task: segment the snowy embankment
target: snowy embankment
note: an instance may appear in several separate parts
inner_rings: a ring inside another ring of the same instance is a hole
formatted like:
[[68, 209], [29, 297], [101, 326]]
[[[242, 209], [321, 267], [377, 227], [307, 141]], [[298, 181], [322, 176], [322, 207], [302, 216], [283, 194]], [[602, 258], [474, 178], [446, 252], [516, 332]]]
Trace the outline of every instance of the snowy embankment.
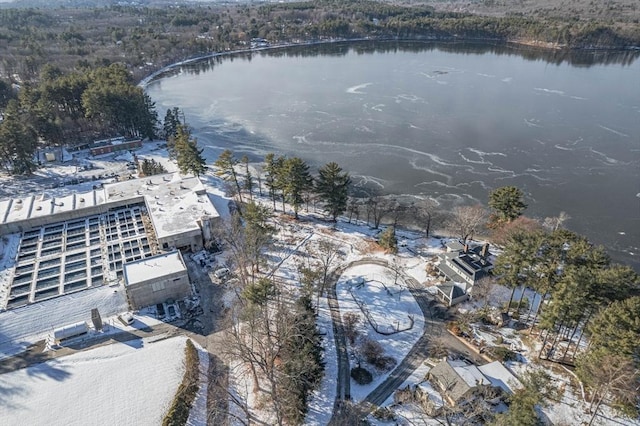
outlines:
[[171, 402], [184, 374], [184, 352], [186, 337], [178, 337], [155, 342], [152, 338], [110, 345], [35, 365], [31, 367], [2, 375], [0, 389], [2, 400], [0, 407], [0, 424], [49, 425], [156, 425], [161, 424], [163, 417]]

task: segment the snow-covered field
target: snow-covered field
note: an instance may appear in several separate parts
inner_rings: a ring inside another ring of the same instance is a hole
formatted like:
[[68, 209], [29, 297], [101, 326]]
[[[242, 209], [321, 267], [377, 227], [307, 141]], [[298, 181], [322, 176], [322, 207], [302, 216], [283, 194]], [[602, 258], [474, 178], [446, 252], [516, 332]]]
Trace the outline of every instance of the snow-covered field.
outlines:
[[[390, 356], [400, 363], [423, 333], [425, 322], [419, 307], [407, 289], [401, 277], [394, 283], [396, 279], [394, 272], [380, 265], [368, 264], [348, 268], [343, 274], [337, 284], [337, 293], [342, 317], [349, 312], [358, 314], [362, 318], [360, 328], [360, 335], [379, 342], [385, 350], [385, 356]], [[377, 372], [373, 370], [374, 378], [370, 384], [364, 385], [359, 385], [351, 378], [351, 396], [354, 401], [361, 401], [380, 384], [384, 381], [390, 372]], [[379, 334], [364, 316], [363, 308], [368, 310], [373, 323], [382, 331], [388, 332], [399, 327], [402, 331], [389, 335]], [[392, 294], [390, 296], [382, 286], [378, 284], [383, 280]], [[364, 281], [363, 286], [353, 285], [361, 277]], [[411, 323], [409, 316], [413, 318], [412, 328], [407, 328]], [[375, 281], [373, 285], [369, 285], [368, 281]], [[356, 362], [352, 359], [352, 368]], [[352, 293], [358, 301], [354, 300]]]
[[159, 425], [171, 402], [184, 373], [183, 361], [186, 338], [176, 337], [156, 342], [151, 338], [104, 346], [2, 375], [0, 382], [0, 423], [8, 425], [139, 425]]

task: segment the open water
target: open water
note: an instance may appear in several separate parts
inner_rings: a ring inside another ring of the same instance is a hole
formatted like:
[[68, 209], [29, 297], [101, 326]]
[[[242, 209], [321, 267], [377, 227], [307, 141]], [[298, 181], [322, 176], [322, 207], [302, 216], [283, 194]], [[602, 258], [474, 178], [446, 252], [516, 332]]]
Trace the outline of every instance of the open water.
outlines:
[[445, 208], [455, 204], [486, 203], [489, 190], [511, 184], [525, 191], [529, 216], [543, 218], [564, 211], [571, 216], [566, 226], [607, 247], [615, 260], [640, 267], [640, 52], [582, 52], [568, 54], [502, 46], [459, 44], [361, 42], [297, 47], [219, 57], [176, 68], [146, 86], [162, 118], [168, 107], [180, 106], [207, 156], [214, 159], [223, 149], [230, 148], [240, 157], [245, 154], [256, 160], [269, 152], [300, 156], [315, 166], [334, 160], [351, 173], [357, 186], [369, 192], [404, 194], [431, 198]]

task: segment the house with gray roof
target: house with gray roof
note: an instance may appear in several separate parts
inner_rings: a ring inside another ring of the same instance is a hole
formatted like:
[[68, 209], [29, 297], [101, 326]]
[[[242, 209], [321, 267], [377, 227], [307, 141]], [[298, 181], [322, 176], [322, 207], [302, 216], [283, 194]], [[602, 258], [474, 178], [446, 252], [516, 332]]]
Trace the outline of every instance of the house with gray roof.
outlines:
[[463, 301], [468, 298], [474, 284], [481, 279], [489, 275], [493, 265], [489, 260], [490, 254], [488, 244], [480, 245], [470, 248], [468, 244], [463, 244], [457, 241], [446, 243], [447, 251], [438, 256], [439, 262], [436, 266], [441, 276], [445, 278], [445, 282], [437, 287], [439, 297], [450, 306]]
[[446, 402], [451, 406], [459, 405], [469, 401], [475, 398], [482, 387], [490, 386], [491, 382], [487, 379], [477, 367], [462, 360], [449, 360], [447, 359], [434, 366], [429, 372], [428, 378], [432, 385], [438, 389]]
[[[434, 366], [429, 372], [427, 377], [432, 386], [437, 389], [445, 402], [451, 406], [461, 405], [471, 401], [482, 394], [486, 395], [496, 391], [500, 394], [509, 395], [522, 388], [521, 382], [500, 362], [496, 361], [480, 366], [476, 366], [463, 360], [452, 360], [446, 359]], [[490, 389], [492, 392], [483, 392]]]

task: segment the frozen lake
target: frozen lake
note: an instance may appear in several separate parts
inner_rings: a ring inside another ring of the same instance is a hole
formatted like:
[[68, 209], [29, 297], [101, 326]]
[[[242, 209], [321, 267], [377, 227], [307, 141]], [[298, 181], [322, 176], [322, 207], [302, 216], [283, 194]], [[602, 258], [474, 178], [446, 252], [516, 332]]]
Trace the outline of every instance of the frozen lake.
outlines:
[[489, 189], [512, 184], [526, 191], [527, 215], [544, 218], [565, 211], [573, 218], [566, 225], [597, 243], [607, 245], [614, 259], [639, 267], [640, 239], [640, 69], [639, 52], [562, 54], [554, 51], [544, 53], [493, 46], [450, 44], [372, 42], [290, 48], [212, 59], [180, 68], [151, 83], [147, 89], [163, 119], [166, 108], [180, 106], [209, 158], [215, 158], [225, 147], [257, 159], [269, 152], [300, 156], [316, 166], [334, 160], [350, 171], [356, 184], [370, 191], [427, 196], [446, 207], [456, 203], [486, 203]]

